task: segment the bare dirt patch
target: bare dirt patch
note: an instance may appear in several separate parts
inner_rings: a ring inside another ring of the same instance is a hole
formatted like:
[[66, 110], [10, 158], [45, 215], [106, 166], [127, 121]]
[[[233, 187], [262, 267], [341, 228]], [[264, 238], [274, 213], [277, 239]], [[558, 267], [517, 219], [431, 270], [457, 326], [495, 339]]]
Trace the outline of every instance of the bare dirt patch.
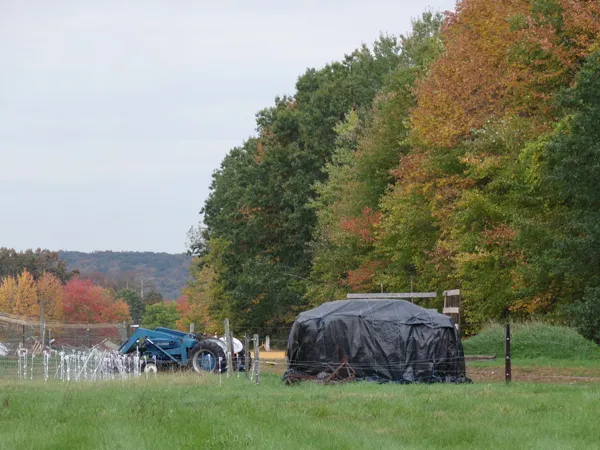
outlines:
[[261, 361], [264, 360], [281, 360], [285, 361], [286, 358], [284, 350], [276, 350], [266, 351], [261, 349], [259, 354]]
[[[570, 384], [577, 383], [586, 383], [593, 382], [600, 383], [600, 369], [595, 368], [573, 367], [525, 366], [513, 365], [512, 370], [512, 381], [516, 382], [521, 381], [533, 382], [564, 383]], [[504, 366], [497, 366], [479, 367], [475, 365], [467, 365], [467, 376], [475, 382], [501, 382], [505, 380]]]
[[[593, 383], [600, 383], [600, 368], [578, 367], [563, 367], [520, 365], [513, 361], [512, 372], [512, 380], [515, 382], [538, 382], [568, 384]], [[471, 363], [467, 362], [467, 376], [475, 382], [505, 382], [504, 366], [499, 364], [490, 366], [480, 366], [476, 363]], [[260, 355], [261, 363], [261, 371], [282, 376], [287, 367], [284, 351], [261, 351]]]

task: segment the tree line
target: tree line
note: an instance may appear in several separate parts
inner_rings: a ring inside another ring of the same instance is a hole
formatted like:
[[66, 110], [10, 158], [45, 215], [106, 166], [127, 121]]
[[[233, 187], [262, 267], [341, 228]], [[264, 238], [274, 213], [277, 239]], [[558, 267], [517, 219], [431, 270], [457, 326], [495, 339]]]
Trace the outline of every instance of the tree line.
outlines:
[[192, 277], [186, 290], [193, 318], [209, 327], [228, 316], [236, 327], [274, 328], [289, 324], [300, 310], [331, 300], [344, 298], [347, 292], [427, 290], [463, 289], [465, 321], [474, 325], [490, 319], [542, 317], [547, 320], [575, 323], [590, 338], [600, 339], [600, 190], [596, 184], [600, 153], [600, 3], [584, 0], [460, 0], [454, 12], [440, 13], [426, 12], [413, 22], [410, 34], [380, 37], [371, 47], [365, 45], [320, 69], [309, 69], [298, 78], [294, 95], [275, 98], [275, 104], [256, 113], [257, 134], [229, 151], [211, 180], [210, 194], [202, 209], [203, 221], [191, 235]]
[[93, 277], [82, 276], [78, 270], [68, 271], [66, 261], [61, 259], [59, 253], [40, 249], [20, 252], [13, 249], [0, 248], [0, 314], [7, 314], [35, 319], [42, 318], [47, 321], [53, 321], [77, 323], [113, 323], [128, 321], [145, 326], [189, 327], [189, 321], [185, 321], [185, 315], [188, 310], [186, 297], [164, 301], [163, 296], [155, 291], [147, 291], [143, 297], [139, 291], [126, 287], [116, 288], [106, 283], [100, 283]]
[[93, 280], [97, 284], [116, 290], [127, 288], [136, 289], [141, 292], [143, 287], [144, 295], [152, 290], [167, 298], [177, 298], [187, 281], [189, 273], [190, 256], [185, 254], [174, 254], [150, 252], [116, 251], [96, 251], [88, 253], [82, 252], [60, 250], [58, 254], [61, 260], [66, 262], [67, 268], [76, 269], [80, 272], [81, 276]]

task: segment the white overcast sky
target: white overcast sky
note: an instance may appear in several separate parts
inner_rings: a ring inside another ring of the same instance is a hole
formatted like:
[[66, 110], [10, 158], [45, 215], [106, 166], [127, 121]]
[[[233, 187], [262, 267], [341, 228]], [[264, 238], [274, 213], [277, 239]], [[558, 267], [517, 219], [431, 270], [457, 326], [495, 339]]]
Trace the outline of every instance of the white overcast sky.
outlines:
[[380, 33], [400, 34], [410, 30], [410, 20], [426, 10], [454, 10], [455, 0], [408, 1], [320, 0], [171, 1], [133, 0], [0, 0], [0, 247], [78, 250], [118, 250], [184, 252], [187, 229], [201, 220], [199, 212], [207, 196], [212, 173], [229, 149], [255, 133], [255, 112], [272, 104], [276, 95], [293, 94], [297, 77], [309, 67], [317, 68], [377, 39]]

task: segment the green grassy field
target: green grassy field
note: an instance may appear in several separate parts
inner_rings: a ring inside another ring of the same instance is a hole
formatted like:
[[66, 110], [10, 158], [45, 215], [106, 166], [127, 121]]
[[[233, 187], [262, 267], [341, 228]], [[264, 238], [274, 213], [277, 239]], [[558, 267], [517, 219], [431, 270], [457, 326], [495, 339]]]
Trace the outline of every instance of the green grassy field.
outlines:
[[34, 380], [16, 380], [16, 361], [0, 364], [0, 413], [0, 449], [111, 449], [250, 448], [349, 449], [524, 448], [528, 449], [597, 448], [600, 441], [600, 349], [570, 329], [534, 323], [513, 326], [513, 384], [504, 384], [503, 326], [493, 325], [465, 342], [466, 354], [496, 354], [497, 360], [467, 363], [467, 375], [475, 381], [470, 385], [378, 385], [361, 382], [335, 386], [327, 386], [305, 383], [291, 387], [283, 385], [280, 378], [284, 366], [265, 362], [275, 358], [277, 352], [266, 353], [261, 386], [245, 382], [244, 378], [223, 379], [221, 387], [217, 376], [185, 373], [161, 374], [155, 378], [134, 380], [64, 383], [53, 379], [54, 368], [47, 383], [42, 382], [41, 360], [35, 360]]
[[600, 413], [600, 384], [563, 385], [516, 383], [511, 385], [482, 383], [466, 385], [383, 385], [356, 383], [334, 386], [325, 386], [308, 383], [290, 387], [282, 385], [278, 376], [264, 374], [260, 387], [244, 381], [243, 377], [223, 380], [223, 385], [219, 386], [217, 377], [188, 374], [161, 375], [154, 379], [120, 382], [74, 383], [22, 381], [0, 381], [0, 449], [178, 449], [182, 448], [333, 449], [373, 448], [377, 449], [488, 448], [596, 448], [600, 439], [600, 428], [597, 424]]

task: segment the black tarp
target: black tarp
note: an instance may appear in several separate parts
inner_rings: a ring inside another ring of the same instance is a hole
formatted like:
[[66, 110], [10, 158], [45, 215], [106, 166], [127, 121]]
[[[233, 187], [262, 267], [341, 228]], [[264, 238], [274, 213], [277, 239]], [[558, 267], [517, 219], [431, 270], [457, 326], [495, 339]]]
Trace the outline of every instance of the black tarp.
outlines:
[[348, 363], [354, 370], [358, 379], [401, 382], [467, 382], [464, 357], [459, 335], [451, 320], [448, 316], [423, 308], [405, 300], [358, 299], [333, 301], [299, 314], [293, 325], [289, 336], [287, 349], [288, 369], [284, 375], [284, 381], [291, 374], [318, 375], [328, 371], [347, 357]]

